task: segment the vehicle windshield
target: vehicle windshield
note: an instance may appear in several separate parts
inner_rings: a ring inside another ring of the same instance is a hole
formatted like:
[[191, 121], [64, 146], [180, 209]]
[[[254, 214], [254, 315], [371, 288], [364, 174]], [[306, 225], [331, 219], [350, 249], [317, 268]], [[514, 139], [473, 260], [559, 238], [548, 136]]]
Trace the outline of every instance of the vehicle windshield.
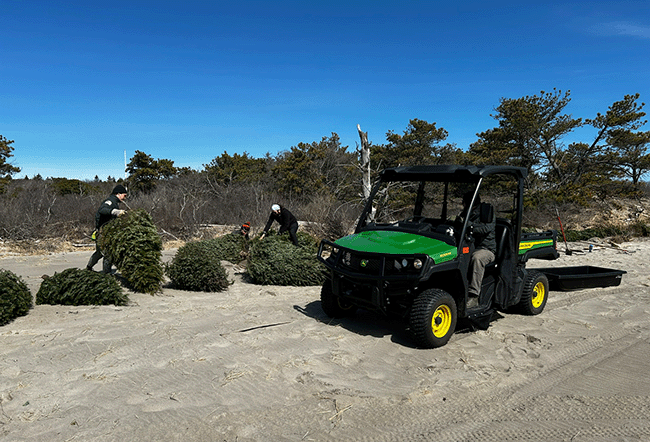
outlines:
[[360, 229], [369, 229], [392, 225], [409, 227], [405, 223], [428, 223], [434, 230], [439, 226], [451, 225], [463, 209], [463, 196], [470, 191], [473, 195], [479, 186], [478, 194], [482, 202], [486, 202], [492, 205], [498, 217], [510, 221], [516, 212], [515, 208], [517, 203], [513, 195], [516, 195], [516, 181], [505, 175], [492, 175], [477, 183], [453, 182], [433, 182], [393, 181], [380, 183], [375, 188], [373, 193], [372, 206], [367, 206], [359, 225]]
[[462, 195], [466, 192], [475, 190], [473, 185], [450, 183], [445, 193], [445, 183], [431, 182], [425, 182], [423, 188], [419, 182], [385, 182], [379, 186], [373, 200], [374, 220], [375, 224], [390, 224], [411, 219], [415, 217], [427, 218], [441, 222], [453, 221], [454, 216], [462, 210]]

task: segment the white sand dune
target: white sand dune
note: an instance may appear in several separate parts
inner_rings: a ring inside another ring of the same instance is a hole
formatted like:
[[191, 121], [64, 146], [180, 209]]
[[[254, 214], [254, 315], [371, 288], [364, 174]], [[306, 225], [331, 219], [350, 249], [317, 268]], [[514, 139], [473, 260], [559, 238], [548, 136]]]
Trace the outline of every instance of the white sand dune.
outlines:
[[[0, 441], [416, 441], [650, 441], [650, 242], [636, 241], [620, 245], [628, 252], [597, 246], [594, 251], [561, 256], [558, 261], [533, 261], [531, 267], [590, 265], [627, 270], [620, 286], [567, 292], [551, 292], [545, 312], [534, 317], [503, 313], [486, 331], [458, 331], [444, 348], [428, 350], [414, 348], [403, 325], [362, 311], [353, 319], [329, 320], [320, 309], [319, 287], [302, 288], [252, 285], [243, 281], [237, 267], [228, 265], [233, 285], [223, 293], [186, 292], [165, 288], [160, 296], [131, 293], [129, 306], [36, 306], [30, 313], [0, 328]], [[35, 295], [44, 274], [85, 265], [89, 251], [41, 256], [15, 256], [0, 258], [0, 267], [21, 275]], [[568, 244], [573, 249], [585, 248], [583, 244]]]

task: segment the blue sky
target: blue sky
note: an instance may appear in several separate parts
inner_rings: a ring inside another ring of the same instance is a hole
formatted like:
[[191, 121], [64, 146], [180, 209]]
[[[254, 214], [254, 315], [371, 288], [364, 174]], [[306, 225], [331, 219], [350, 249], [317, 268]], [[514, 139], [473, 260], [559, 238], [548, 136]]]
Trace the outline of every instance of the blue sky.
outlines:
[[[3, 0], [0, 6], [0, 134], [15, 142], [12, 163], [22, 169], [16, 178], [40, 176], [87, 179], [124, 176], [124, 150], [129, 160], [136, 150], [198, 170], [225, 151], [230, 154], [247, 152], [253, 156], [275, 155], [301, 142], [312, 143], [337, 132], [343, 144], [355, 150], [358, 140], [357, 123], [375, 144], [385, 143], [388, 130], [402, 134], [413, 117], [435, 123], [449, 132], [448, 140], [464, 150], [477, 139], [476, 134], [498, 125], [491, 115], [501, 98], [517, 98], [554, 89], [570, 90], [572, 100], [566, 111], [576, 117], [591, 118], [628, 94], [641, 93], [641, 101], [650, 100], [650, 1], [467, 1], [445, 2], [412, 0], [390, 1], [136, 1], [35, 1]], [[584, 128], [574, 137], [590, 142], [594, 132]]]

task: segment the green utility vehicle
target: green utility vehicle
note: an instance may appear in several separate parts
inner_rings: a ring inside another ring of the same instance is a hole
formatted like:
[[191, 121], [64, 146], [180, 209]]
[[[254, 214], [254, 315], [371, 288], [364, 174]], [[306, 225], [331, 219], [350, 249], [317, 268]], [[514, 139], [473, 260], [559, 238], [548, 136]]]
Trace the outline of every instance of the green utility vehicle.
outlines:
[[[504, 166], [412, 166], [385, 169], [381, 174], [360, 217], [355, 233], [333, 242], [324, 239], [319, 246], [318, 259], [327, 267], [327, 279], [321, 290], [321, 306], [329, 317], [351, 316], [358, 307], [384, 315], [406, 319], [418, 346], [429, 348], [444, 346], [453, 334], [459, 319], [465, 319], [476, 328], [486, 328], [494, 312], [517, 307], [524, 314], [535, 315], [542, 312], [547, 302], [549, 283], [545, 273], [525, 268], [530, 258], [556, 259], [556, 231], [522, 235], [524, 182], [528, 172], [524, 168]], [[468, 266], [474, 247], [471, 222], [454, 222], [462, 207], [462, 195], [472, 192], [472, 207], [480, 201], [481, 217], [496, 219], [496, 235], [497, 249], [495, 262], [487, 265], [477, 306], [468, 308]]]

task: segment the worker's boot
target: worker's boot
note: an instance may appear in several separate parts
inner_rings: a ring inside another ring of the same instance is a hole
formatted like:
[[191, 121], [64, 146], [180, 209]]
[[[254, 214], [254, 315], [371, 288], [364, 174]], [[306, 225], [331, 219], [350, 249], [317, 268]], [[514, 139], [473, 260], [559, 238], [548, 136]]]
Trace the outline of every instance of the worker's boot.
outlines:
[[477, 295], [469, 294], [468, 293], [467, 308], [473, 308], [478, 306], [479, 304], [479, 299]]

